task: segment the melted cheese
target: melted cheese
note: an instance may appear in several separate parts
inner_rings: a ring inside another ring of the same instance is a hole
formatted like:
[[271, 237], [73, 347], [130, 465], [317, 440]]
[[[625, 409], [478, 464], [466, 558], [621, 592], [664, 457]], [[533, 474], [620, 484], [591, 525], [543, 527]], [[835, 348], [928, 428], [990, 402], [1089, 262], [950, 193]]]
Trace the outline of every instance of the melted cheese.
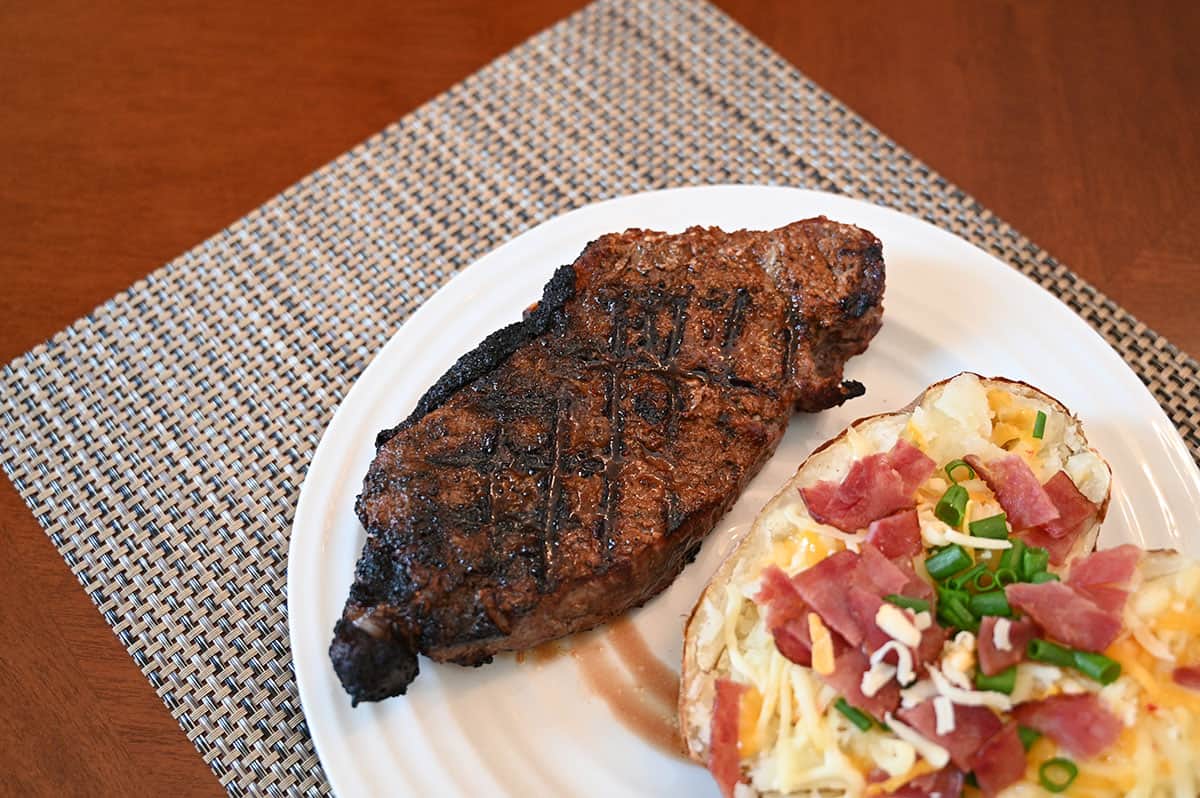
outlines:
[[[1104, 652], [1122, 665], [1122, 675], [1106, 688], [1084, 681], [1082, 687], [1098, 694], [1102, 703], [1124, 721], [1125, 727], [1114, 746], [1098, 756], [1080, 763], [1080, 772], [1064, 796], [1083, 798], [1108, 798], [1119, 794], [1131, 798], [1189, 798], [1200, 794], [1200, 692], [1188, 690], [1174, 683], [1170, 675], [1173, 664], [1156, 658], [1134, 639], [1125, 636]], [[1172, 600], [1190, 608], [1200, 607], [1200, 591], [1191, 590], [1188, 575], [1156, 579], [1140, 587], [1130, 599], [1127, 611], [1134, 619], [1151, 628], [1166, 615], [1140, 614], [1145, 610], [1160, 609]], [[1001, 798], [1021, 798], [1047, 795], [1037, 786], [1039, 765], [1055, 755], [1075, 759], [1044, 736], [1030, 750], [1024, 782], [1001, 793]], [[1197, 640], [1177, 633], [1163, 644], [1180, 657]], [[1060, 690], [1071, 679], [1064, 674], [1054, 685]], [[1018, 666], [1018, 692], [1021, 688], [1021, 670], [1036, 666], [1024, 664]], [[1200, 565], [1192, 565], [1192, 573], [1200, 573]], [[1167, 624], [1184, 620], [1170, 617]], [[1166, 593], [1165, 602], [1156, 595]]]
[[930, 764], [937, 769], [944, 767], [949, 761], [949, 753], [945, 748], [929, 740], [913, 729], [896, 719], [891, 713], [886, 713], [885, 719], [892, 732], [905, 742], [909, 744]]
[[986, 706], [1001, 712], [1006, 712], [1012, 710], [1012, 701], [1010, 696], [994, 691], [984, 691], [965, 689], [951, 683], [937, 666], [930, 666], [928, 670], [931, 678], [939, 693], [955, 704], [966, 706]]
[[812, 643], [812, 667], [815, 672], [822, 675], [827, 675], [834, 672], [834, 655], [831, 635], [828, 629], [817, 614], [809, 612], [807, 617], [809, 632]]
[[924, 436], [910, 418], [902, 435], [920, 449], [924, 450], [928, 447], [928, 443]]
[[[739, 748], [759, 792], [808, 795], [824, 791], [836, 796], [878, 796], [895, 791], [916, 777], [935, 770], [946, 750], [891, 717], [892, 733], [877, 729], [860, 732], [831, 706], [837, 695], [810, 670], [790, 663], [771, 645], [764, 657], [746, 648], [750, 640], [764, 639], [763, 620], [742, 595], [732, 591], [742, 604], [731, 624], [734, 644], [743, 647], [739, 664], [754, 686], [747, 691], [739, 720]], [[1170, 677], [1171, 664], [1155, 658], [1132, 637], [1124, 637], [1105, 652], [1123, 665], [1123, 675], [1105, 688], [1060, 669], [1034, 663], [1019, 664], [1016, 701], [1067, 692], [1093, 691], [1127, 726], [1115, 746], [1097, 757], [1080, 763], [1080, 775], [1063, 795], [1074, 798], [1126, 795], [1136, 798], [1168, 798], [1200, 795], [1200, 694], [1175, 685]], [[1182, 595], [1174, 588], [1168, 592], [1167, 606], [1179, 607], [1154, 616], [1136, 615], [1135, 620], [1157, 629], [1163, 644], [1182, 656], [1198, 644], [1185, 630], [1168, 627], [1191, 625], [1185, 609], [1200, 605], [1200, 595]], [[938, 695], [955, 703], [1003, 703], [1008, 697], [966, 689], [934, 668], [931, 681], [921, 681], [903, 692], [917, 699]], [[1051, 756], [1072, 756], [1043, 737], [1029, 755], [1026, 779], [1003, 792], [999, 798], [1043, 798], [1047, 795], [1038, 785], [1038, 766]], [[962, 671], [964, 676], [973, 670], [973, 648], [965, 635], [948, 642], [942, 661], [952, 671]], [[1154, 580], [1131, 595], [1130, 608], [1149, 604], [1137, 601], [1142, 590], [1162, 591], [1162, 580]], [[865, 775], [875, 767], [889, 774], [886, 781], [868, 784]], [[1158, 773], [1162, 776], [1149, 782], [1141, 774]], [[803, 545], [784, 553], [798, 557]]]
[[762, 710], [763, 698], [762, 693], [756, 688], [751, 686], [742, 694], [739, 706], [738, 741], [738, 749], [740, 756], [744, 759], [752, 756], [761, 750], [762, 737], [758, 729], [758, 720]]
[[1169, 610], [1150, 620], [1150, 627], [1162, 631], [1183, 631], [1192, 634], [1200, 634], [1200, 613], [1189, 613]]
[[772, 550], [771, 561], [787, 573], [794, 573], [814, 565], [845, 546], [842, 541], [805, 527], [812, 524], [811, 520], [798, 515], [794, 506], [789, 506], [780, 512], [788, 522], [788, 527], [797, 530], [794, 534], [775, 542]]
[[[759, 588], [756, 575], [771, 562], [792, 575], [845, 548], [855, 549], [864, 535], [844, 533], [814, 522], [801, 501], [784, 501], [762, 519], [772, 533], [757, 565], [747, 564], [726, 594], [710, 636], [722, 668], [748, 688], [739, 713], [738, 748], [756, 794], [859, 797], [886, 794], [945, 763], [947, 751], [890, 716], [891, 729], [858, 730], [832, 706], [839, 696], [810, 669], [790, 662], [778, 652], [753, 597]], [[901, 690], [904, 705], [939, 696], [941, 728], [951, 725], [952, 703], [993, 706], [1066, 692], [1092, 691], [1129, 726], [1113, 749], [1087, 762], [1067, 796], [1127, 794], [1139, 798], [1200, 795], [1200, 694], [1172, 683], [1169, 663], [1154, 657], [1135, 640], [1126, 637], [1107, 653], [1123, 664], [1123, 676], [1105, 689], [1069, 672], [1031, 663], [1021, 663], [1014, 697], [970, 689], [975, 650], [964, 639], [943, 652], [943, 667], [931, 669], [931, 677]], [[966, 452], [992, 458], [1001, 452], [995, 441], [1015, 429], [1022, 430], [1022, 445], [1029, 444], [1036, 402], [1001, 391], [988, 392], [980, 415], [982, 388], [974, 378], [961, 378], [948, 400], [914, 413], [901, 433], [941, 464]], [[1200, 565], [1187, 575], [1150, 579], [1130, 597], [1129, 605], [1160, 644], [1186, 665], [1200, 660], [1200, 612]], [[932, 518], [932, 507], [950, 483], [935, 474], [917, 491], [918, 511], [925, 543], [945, 543], [953, 530]], [[1005, 791], [1000, 798], [1046, 796], [1038, 785], [1037, 767], [1048, 757], [1066, 754], [1044, 737], [1030, 754], [1028, 780]], [[997, 513], [994, 497], [981, 480], [961, 480], [970, 495], [969, 519]], [[895, 440], [898, 424], [887, 439], [857, 429], [846, 437], [857, 455], [865, 454]], [[821, 669], [831, 668], [822, 638], [831, 642], [828, 628], [813, 614], [814, 661]], [[1051, 445], [1039, 451], [1020, 451], [1043, 480], [1055, 462]], [[905, 624], [894, 623], [888, 610], [881, 625], [894, 638], [910, 638], [913, 619], [904, 613]], [[1047, 439], [1066, 423], [1063, 413], [1047, 407]], [[1087, 491], [1106, 487], [1108, 474], [1101, 465]], [[868, 784], [866, 778], [874, 768], [887, 773], [887, 781]], [[1147, 787], [1137, 776], [1145, 773], [1163, 774]], [[913, 565], [923, 575], [920, 557]]]
[[873, 796], [895, 792], [901, 787], [913, 780], [927, 774], [936, 772], [936, 768], [927, 761], [921, 760], [913, 765], [911, 769], [902, 774], [868, 786], [866, 792], [866, 796]]
[[1156, 673], [1154, 664], [1145, 660], [1138, 647], [1127, 639], [1115, 643], [1104, 653], [1121, 664], [1124, 673], [1128, 673], [1138, 684], [1144, 694], [1157, 706], [1180, 706], [1200, 714], [1200, 692], [1189, 690], [1174, 683], [1169, 671], [1165, 673]]

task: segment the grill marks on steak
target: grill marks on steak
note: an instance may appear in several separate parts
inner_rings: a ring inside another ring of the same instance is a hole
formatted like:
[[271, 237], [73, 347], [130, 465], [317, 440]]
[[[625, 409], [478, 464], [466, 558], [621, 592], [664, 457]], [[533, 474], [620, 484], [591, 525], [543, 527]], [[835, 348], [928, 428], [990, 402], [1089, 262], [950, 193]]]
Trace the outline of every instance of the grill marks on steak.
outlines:
[[438, 381], [401, 425], [383, 432], [355, 508], [369, 536], [330, 651], [336, 671], [355, 703], [402, 693], [416, 673], [418, 652], [440, 661], [479, 665], [500, 651], [524, 648], [604, 622], [667, 587], [778, 443], [793, 409], [819, 410], [861, 393], [861, 385], [842, 382], [842, 363], [864, 349], [880, 325], [883, 269], [880, 242], [864, 230], [818, 218], [764, 233], [693, 228], [679, 235], [633, 230], [600, 238], [548, 282], [541, 302], [518, 323], [491, 335]]

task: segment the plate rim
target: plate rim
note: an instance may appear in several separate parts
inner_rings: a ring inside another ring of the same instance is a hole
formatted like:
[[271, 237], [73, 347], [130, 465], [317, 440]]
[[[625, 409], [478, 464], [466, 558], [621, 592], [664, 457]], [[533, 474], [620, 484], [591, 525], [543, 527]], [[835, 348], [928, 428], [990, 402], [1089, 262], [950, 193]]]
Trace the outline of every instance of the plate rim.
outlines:
[[334, 753], [334, 745], [325, 745], [325, 729], [312, 722], [309, 711], [314, 704], [312, 691], [323, 683], [299, 654], [298, 641], [304, 639], [294, 598], [302, 588], [295, 563], [298, 559], [297, 528], [304, 544], [304, 530], [312, 525], [310, 517], [320, 520], [321, 507], [312, 507], [317, 490], [309, 484], [325, 479], [321, 465], [341, 443], [340, 429], [348, 425], [357, 395], [366, 394], [379, 373], [393, 367], [393, 351], [399, 349], [406, 328], [439, 311], [439, 299], [473, 278], [473, 267], [485, 261], [499, 259], [534, 236], [547, 234], [546, 228], [568, 225], [571, 221], [616, 205], [639, 202], [651, 197], [665, 198], [683, 193], [774, 192], [864, 206], [899, 217], [909, 224], [914, 222], [937, 236], [949, 236], [987, 256], [989, 267], [1014, 275], [1048, 298], [1073, 318], [1080, 331], [1085, 330], [1136, 380], [1160, 417], [1147, 422], [1165, 424], [1172, 434], [1160, 442], [1177, 455], [1184, 455], [1191, 472], [1186, 476], [1200, 485], [1200, 470], [1174, 422], [1167, 415], [1165, 409], [1125, 359], [1091, 324], [1045, 287], [997, 255], [963, 237], [926, 220], [891, 207], [850, 196], [806, 188], [779, 185], [723, 183], [672, 187], [636, 192], [589, 203], [551, 217], [506, 240], [461, 268], [426, 299], [394, 330], [339, 401], [309, 461], [298, 494], [288, 538], [286, 586], [286, 609], [289, 651], [303, 718], [329, 784], [336, 794], [343, 794], [327, 756]]

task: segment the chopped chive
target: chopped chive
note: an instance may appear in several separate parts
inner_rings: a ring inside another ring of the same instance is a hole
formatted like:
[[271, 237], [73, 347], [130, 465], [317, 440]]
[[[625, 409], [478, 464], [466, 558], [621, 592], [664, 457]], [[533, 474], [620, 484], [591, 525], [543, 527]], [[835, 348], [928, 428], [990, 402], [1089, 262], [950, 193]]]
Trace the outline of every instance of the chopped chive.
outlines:
[[993, 590], [972, 596], [969, 601], [969, 607], [973, 615], [978, 617], [993, 616], [1012, 617], [1012, 611], [1003, 590]]
[[997, 589], [1002, 586], [998, 583], [996, 574], [986, 569], [974, 575], [971, 585], [977, 592], [985, 592]]
[[1016, 665], [1007, 668], [991, 676], [986, 675], [981, 671], [976, 672], [975, 685], [978, 690], [1001, 692], [1010, 696], [1015, 686], [1016, 678]]
[[885, 600], [897, 606], [917, 612], [928, 611], [930, 608], [930, 602], [923, 599], [910, 597], [897, 594], [890, 594], [885, 596]]
[[1015, 583], [1019, 581], [1019, 577], [1016, 571], [1010, 567], [999, 567], [994, 574], [996, 584], [1000, 587]]
[[833, 706], [861, 731], [868, 731], [873, 724], [870, 716], [849, 704], [844, 697], [839, 697]]
[[1085, 675], [1103, 685], [1108, 685], [1114, 681], [1120, 676], [1122, 668], [1120, 663], [1102, 654], [1090, 652], [1073, 651], [1073, 666]]
[[996, 515], [970, 522], [969, 527], [970, 534], [974, 536], [992, 539], [1007, 539], [1008, 533], [1006, 514], [1002, 512]]
[[984, 563], [977, 563], [965, 572], [952, 577], [945, 580], [944, 585], [949, 589], [958, 591], [965, 590], [970, 582], [980, 574], [987, 571], [987, 565]]
[[936, 590], [938, 597], [939, 604], [955, 601], [961, 602], [965, 608], [971, 594], [964, 590], [945, 587], [938, 587]]
[[1035, 638], [1027, 645], [1027, 653], [1030, 659], [1063, 667], [1074, 667], [1074, 654], [1072, 650], [1043, 639]]
[[1024, 748], [1027, 752], [1031, 749], [1035, 742], [1042, 737], [1041, 733], [1029, 727], [1023, 726], [1018, 726], [1018, 735]]
[[961, 525], [969, 498], [968, 492], [961, 485], [955, 484], [948, 488], [935, 506], [934, 510], [935, 516], [950, 526], [956, 529]]
[[973, 772], [968, 772], [964, 778], [964, 784], [972, 787], [978, 789], [979, 785], [976, 777]]
[[1091, 652], [1073, 650], [1042, 639], [1034, 639], [1028, 644], [1027, 653], [1030, 659], [1076, 670], [1103, 685], [1107, 685], [1119, 678], [1122, 670], [1120, 663], [1102, 654]]
[[940, 581], [960, 572], [971, 564], [971, 559], [962, 547], [956, 544], [943, 549], [925, 560], [925, 566], [931, 577], [936, 580]]
[[1036, 547], [1029, 547], [1024, 553], [1021, 564], [1020, 573], [1025, 581], [1030, 581], [1038, 573], [1045, 571], [1049, 563], [1049, 553], [1047, 549]]
[[1016, 538], [1011, 541], [1012, 547], [1004, 551], [1001, 557], [998, 568], [1001, 569], [1012, 569], [1018, 577], [1019, 582], [1020, 570], [1023, 556], [1026, 550], [1027, 546], [1021, 538]]
[[961, 524], [969, 496], [965, 488], [955, 483], [945, 492], [935, 507], [935, 516], [951, 527], [957, 529]]
[[972, 631], [978, 631], [979, 624], [968, 608], [969, 594], [964, 591], [950, 590], [943, 588], [938, 588], [938, 605], [937, 612], [939, 621], [944, 625]]
[[1043, 411], [1038, 411], [1032, 434], [1033, 438], [1038, 439], [1042, 439], [1044, 434], [1047, 417]]
[[976, 472], [964, 459], [955, 459], [946, 465], [944, 469], [947, 476], [953, 483], [957, 484], [958, 480], [954, 475], [954, 471], [964, 467], [968, 473], [967, 479], [972, 479], [976, 478]]
[[1047, 760], [1039, 767], [1039, 781], [1042, 787], [1052, 793], [1060, 793], [1066, 790], [1074, 781], [1078, 774], [1078, 767], [1069, 759], [1059, 757]]
[[1035, 584], [1040, 584], [1053, 581], [1060, 581], [1060, 577], [1058, 575], [1048, 571], [1041, 571], [1041, 572], [1034, 574], [1030, 581]]

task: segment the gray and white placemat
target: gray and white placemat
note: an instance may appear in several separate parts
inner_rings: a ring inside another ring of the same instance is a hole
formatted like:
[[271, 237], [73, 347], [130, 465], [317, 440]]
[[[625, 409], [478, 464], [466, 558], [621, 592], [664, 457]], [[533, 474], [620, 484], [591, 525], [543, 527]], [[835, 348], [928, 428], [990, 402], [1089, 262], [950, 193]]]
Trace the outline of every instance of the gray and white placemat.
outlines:
[[990, 251], [1064, 299], [1117, 349], [1157, 396], [1195, 453], [1200, 455], [1198, 364], [867, 124], [712, 6], [688, 0], [601, 0], [529, 41], [116, 297], [4, 369], [0, 382], [0, 437], [4, 468], [77, 577], [231, 795], [329, 792], [301, 714], [288, 645], [284, 596], [289, 526], [305, 469], [334, 408], [370, 359], [411, 312], [455, 272], [516, 234], [556, 214], [596, 200], [652, 188], [707, 183], [766, 183], [810, 187], [851, 195], [921, 217]]

